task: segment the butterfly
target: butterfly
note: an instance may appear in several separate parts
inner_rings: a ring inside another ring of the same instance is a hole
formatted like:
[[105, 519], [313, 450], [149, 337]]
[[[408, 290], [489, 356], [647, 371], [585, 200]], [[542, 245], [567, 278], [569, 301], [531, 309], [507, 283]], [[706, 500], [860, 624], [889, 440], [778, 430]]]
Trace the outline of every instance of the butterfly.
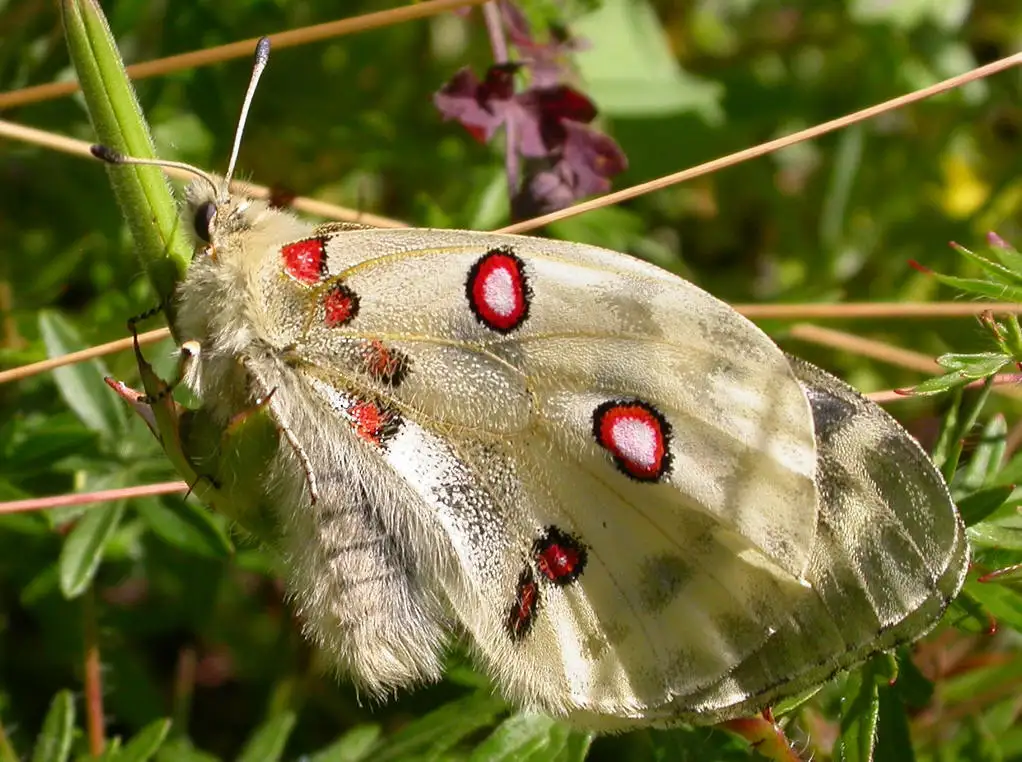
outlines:
[[[292, 596], [310, 638], [365, 690], [377, 696], [441, 676], [445, 647], [455, 637], [464, 636], [481, 667], [511, 701], [599, 731], [685, 722], [713, 723], [755, 712], [930, 629], [962, 585], [969, 554], [964, 529], [942, 476], [913, 438], [882, 410], [833, 376], [782, 351], [765, 333], [721, 301], [675, 275], [621, 253], [576, 243], [470, 231], [422, 229], [380, 230], [336, 222], [318, 226], [229, 190], [241, 125], [224, 180], [194, 168], [184, 218], [196, 235], [196, 255], [176, 294], [175, 332], [190, 347], [184, 377], [206, 414], [224, 428], [258, 408], [272, 420], [277, 444], [269, 466], [245, 476], [273, 508]], [[261, 40], [241, 124], [269, 52]], [[127, 158], [98, 147], [95, 155], [114, 164], [167, 163]]]

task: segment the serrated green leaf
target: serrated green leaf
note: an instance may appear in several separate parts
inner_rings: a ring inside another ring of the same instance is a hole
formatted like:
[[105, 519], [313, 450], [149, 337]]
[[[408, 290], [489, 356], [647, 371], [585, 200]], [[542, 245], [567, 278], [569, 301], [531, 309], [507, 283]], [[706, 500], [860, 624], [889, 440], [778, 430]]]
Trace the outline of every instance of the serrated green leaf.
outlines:
[[214, 517], [206, 509], [187, 500], [170, 499], [176, 504], [174, 508], [167, 506], [164, 500], [155, 497], [135, 500], [134, 505], [138, 514], [152, 531], [167, 543], [188, 552], [213, 558], [227, 558], [233, 551], [233, 545]]
[[115, 758], [116, 762], [146, 762], [154, 756], [163, 744], [171, 727], [171, 719], [159, 719], [145, 726], [119, 751]]
[[[53, 376], [62, 397], [84, 425], [111, 441], [121, 436], [125, 430], [127, 419], [123, 406], [111, 393], [104, 380], [108, 373], [103, 363], [98, 358], [65, 366], [53, 370]], [[40, 332], [50, 357], [55, 357], [86, 348], [76, 329], [58, 313], [46, 310], [39, 312], [38, 321]]]
[[960, 387], [976, 379], [957, 371], [929, 379], [911, 388], [911, 394], [917, 396], [929, 396], [944, 393], [958, 387]]
[[360, 762], [368, 758], [378, 744], [381, 736], [381, 726], [373, 724], [359, 725], [347, 732], [327, 747], [309, 756], [308, 762]]
[[0, 762], [20, 762], [19, 757], [12, 746], [9, 741], [2, 723], [0, 721]]
[[590, 747], [594, 738], [594, 734], [586, 732], [574, 731], [570, 735], [558, 761], [559, 762], [582, 762], [587, 758]]
[[877, 735], [873, 758], [873, 762], [915, 762], [915, 756], [906, 712], [898, 691], [890, 686], [880, 685], [878, 689], [879, 712], [877, 722]]
[[984, 427], [976, 443], [969, 461], [956, 477], [955, 487], [970, 491], [979, 490], [995, 479], [996, 475], [1000, 470], [1006, 448], [1007, 424], [1003, 415], [998, 414], [991, 417]]
[[960, 515], [967, 526], [972, 526], [978, 524], [988, 517], [1004, 504], [1014, 491], [1013, 484], [1004, 486], [996, 486], [979, 490], [961, 499], [957, 503]]
[[983, 256], [966, 249], [959, 247], [958, 250], [963, 256], [979, 265], [993, 281], [1009, 285], [1013, 285], [1022, 283], [1022, 277], [1018, 273], [998, 262], [995, 262]]
[[967, 527], [967, 535], [971, 543], [976, 546], [997, 548], [1007, 550], [1022, 550], [1022, 528], [1007, 526], [987, 522]]
[[157, 762], [221, 762], [220, 758], [213, 755], [194, 748], [190, 740], [185, 737], [173, 737], [160, 748], [156, 755]]
[[944, 616], [944, 620], [962, 631], [973, 633], [982, 633], [989, 634], [992, 624], [990, 616], [980, 602], [963, 590], [949, 605]]
[[967, 591], [976, 600], [994, 617], [998, 627], [1008, 626], [1017, 631], [1022, 633], [1022, 594], [1012, 586], [999, 584], [995, 581], [987, 582], [980, 582], [970, 579], [966, 585]]
[[559, 730], [557, 721], [548, 716], [535, 713], [520, 713], [510, 717], [503, 722], [481, 743], [475, 748], [469, 758], [469, 762], [504, 762], [546, 759], [551, 759], [560, 751], [566, 739], [555, 739], [554, 735]]
[[986, 252], [991, 255], [1012, 272], [1022, 274], [1022, 255], [1012, 246], [1002, 239], [997, 238], [995, 243], [988, 240]]
[[102, 560], [104, 549], [118, 527], [124, 512], [124, 501], [118, 501], [112, 504], [98, 505], [89, 509], [83, 517], [72, 529], [65, 539], [58, 562], [60, 586], [61, 591], [66, 598], [72, 599], [82, 594], [91, 583]]
[[872, 762], [879, 708], [878, 686], [869, 662], [861, 668], [849, 674], [842, 699], [840, 734], [835, 751], [835, 758], [843, 762]]
[[500, 714], [506, 710], [506, 705], [497, 698], [481, 693], [449, 703], [417, 719], [392, 736], [374, 757], [374, 762], [399, 762], [413, 756], [422, 761], [437, 759], [467, 736], [493, 723]]
[[[95, 0], [63, 0], [60, 4], [68, 47], [98, 141], [126, 155], [139, 158], [154, 158], [154, 146], [132, 86], [102, 11]], [[110, 181], [153, 285], [163, 303], [172, 306], [176, 283], [186, 270], [191, 259], [191, 248], [179, 226], [179, 213], [162, 170], [149, 166], [107, 166]]]
[[288, 739], [294, 728], [297, 717], [294, 712], [283, 712], [272, 717], [261, 725], [250, 738], [238, 758], [236, 762], [276, 762], [281, 759]]
[[942, 283], [967, 292], [976, 294], [1001, 301], [1017, 302], [1022, 301], [1022, 287], [1006, 285], [985, 280], [970, 279], [953, 276], [949, 276], [934, 272], [932, 276]]
[[97, 762], [114, 762], [118, 757], [121, 751], [121, 740], [119, 737], [115, 737], [108, 740], [102, 753], [97, 759]]
[[73, 740], [75, 716], [74, 701], [70, 691], [61, 691], [53, 698], [33, 751], [32, 762], [65, 762], [69, 756]]
[[940, 366], [950, 371], [960, 371], [975, 378], [981, 378], [996, 372], [1005, 365], [1012, 362], [1012, 358], [1004, 353], [985, 352], [981, 353], [950, 353], [939, 356], [936, 361]]

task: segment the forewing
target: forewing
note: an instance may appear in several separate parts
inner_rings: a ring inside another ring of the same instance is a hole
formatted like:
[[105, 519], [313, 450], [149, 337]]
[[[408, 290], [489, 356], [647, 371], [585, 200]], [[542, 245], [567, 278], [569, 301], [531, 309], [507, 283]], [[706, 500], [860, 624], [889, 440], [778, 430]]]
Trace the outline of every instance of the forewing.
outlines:
[[[551, 432], [550, 446], [579, 449], [602, 439], [606, 463], [650, 483], [647, 498], [660, 511], [697, 511], [732, 529], [791, 575], [800, 576], [807, 565], [816, 525], [815, 448], [809, 406], [782, 353], [762, 332], [721, 302], [680, 279], [630, 257], [596, 248], [520, 237], [454, 231], [374, 230], [336, 233], [320, 243], [324, 259], [319, 279], [300, 280], [308, 269], [282, 276], [278, 267], [265, 286], [278, 289], [280, 341], [328, 385], [358, 394], [380, 394], [405, 416], [444, 438], [532, 436], [538, 425]], [[641, 406], [664, 423], [659, 433], [643, 427]], [[632, 416], [623, 408], [598, 421], [599, 406], [634, 403]]]

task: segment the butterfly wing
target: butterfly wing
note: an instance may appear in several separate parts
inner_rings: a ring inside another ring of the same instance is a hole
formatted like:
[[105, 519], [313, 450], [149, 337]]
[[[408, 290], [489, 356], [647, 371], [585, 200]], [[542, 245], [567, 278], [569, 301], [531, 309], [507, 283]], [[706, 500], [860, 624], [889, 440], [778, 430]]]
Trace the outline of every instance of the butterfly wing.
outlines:
[[[284, 348], [303, 388], [285, 397], [314, 400], [348, 430], [323, 434], [324, 423], [297, 427], [320, 441], [337, 437], [383, 459], [366, 469], [376, 482], [415, 493], [388, 500], [395, 508], [382, 518], [385, 532], [409, 543], [410, 575], [433, 581], [509, 695], [556, 712], [583, 711], [634, 716], [710, 684], [760, 647], [784, 620], [792, 597], [806, 594], [803, 577], [816, 529], [815, 449], [809, 405], [783, 354], [762, 333], [719, 301], [656, 268], [604, 250], [516, 237], [434, 231], [352, 231], [287, 245], [262, 278], [283, 330], [272, 341]], [[313, 440], [298, 447], [313, 456], [312, 475], [338, 467]], [[433, 558], [414, 557], [432, 543]]]
[[648, 715], [665, 722], [684, 718], [710, 723], [753, 713], [781, 698], [804, 691], [873, 654], [916, 639], [931, 629], [962, 586], [970, 559], [964, 527], [942, 477], [917, 443], [884, 411], [838, 379], [793, 356], [790, 362], [812, 405], [819, 455], [817, 478], [821, 495], [819, 526], [807, 577], [815, 595], [794, 599], [788, 620], [758, 651], [713, 685], [690, 695], [682, 695]]
[[[653, 491], [683, 495], [690, 509], [701, 511], [733, 529], [791, 574], [799, 576], [807, 564], [816, 525], [815, 450], [809, 406], [782, 353], [761, 331], [718, 300], [682, 280], [644, 262], [594, 247], [461, 231], [349, 231], [318, 242], [324, 257], [323, 271], [302, 287], [280, 289], [282, 335], [306, 364], [339, 371], [334, 381], [387, 397], [396, 407], [424, 420], [435, 431], [453, 436], [476, 430], [496, 436], [526, 430], [538, 420], [591, 445], [596, 411], [579, 409], [573, 394], [582, 389], [601, 401], [631, 400], [652, 409], [645, 418], [639, 409], [605, 410], [603, 443], [621, 471], [656, 485]], [[680, 445], [672, 451], [657, 440], [655, 419], [660, 408], [676, 413], [659, 435], [670, 435]]]

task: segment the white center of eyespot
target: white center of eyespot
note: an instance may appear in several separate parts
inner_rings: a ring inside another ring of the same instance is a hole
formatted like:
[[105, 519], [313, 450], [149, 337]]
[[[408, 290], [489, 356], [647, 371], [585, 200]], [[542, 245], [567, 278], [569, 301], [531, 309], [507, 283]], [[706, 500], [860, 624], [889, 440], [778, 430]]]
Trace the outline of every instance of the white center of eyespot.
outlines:
[[486, 276], [483, 286], [483, 297], [487, 306], [494, 312], [502, 316], [512, 315], [517, 307], [517, 301], [512, 274], [505, 268], [501, 267], [494, 270]]
[[658, 439], [656, 431], [647, 423], [636, 419], [624, 418], [613, 423], [611, 431], [612, 440], [619, 456], [637, 465], [647, 468], [654, 468], [657, 463], [657, 449]]

